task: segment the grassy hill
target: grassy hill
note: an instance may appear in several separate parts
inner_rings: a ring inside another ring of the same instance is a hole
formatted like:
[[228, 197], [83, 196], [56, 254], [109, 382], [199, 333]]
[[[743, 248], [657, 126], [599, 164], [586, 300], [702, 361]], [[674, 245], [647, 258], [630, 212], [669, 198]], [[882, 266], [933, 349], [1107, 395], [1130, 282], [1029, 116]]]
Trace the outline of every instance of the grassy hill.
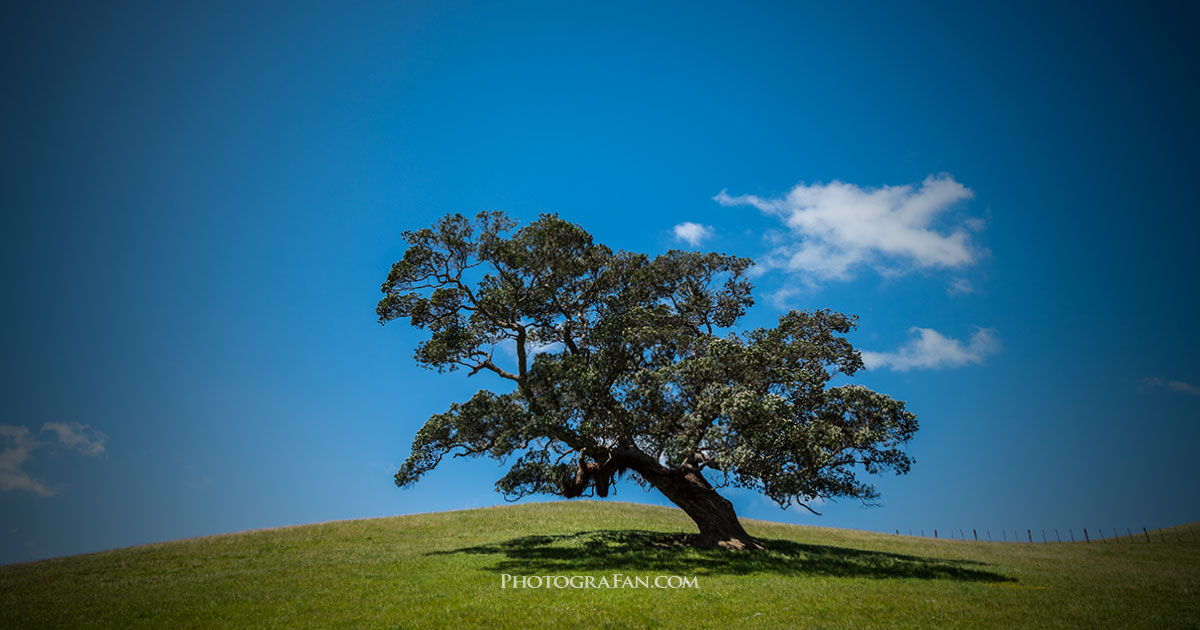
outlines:
[[[983, 628], [1197, 628], [1200, 624], [1200, 544], [1192, 542], [1116, 543], [1009, 544], [935, 540], [746, 520], [747, 531], [767, 541], [772, 551], [760, 554], [701, 551], [678, 545], [681, 533], [695, 530], [678, 510], [616, 502], [573, 501], [320, 524], [208, 537], [0, 567], [0, 627], [313, 628], [753, 628]], [[613, 573], [631, 577], [679, 576], [696, 580], [697, 588], [500, 588], [504, 576], [592, 576], [613, 582]]]

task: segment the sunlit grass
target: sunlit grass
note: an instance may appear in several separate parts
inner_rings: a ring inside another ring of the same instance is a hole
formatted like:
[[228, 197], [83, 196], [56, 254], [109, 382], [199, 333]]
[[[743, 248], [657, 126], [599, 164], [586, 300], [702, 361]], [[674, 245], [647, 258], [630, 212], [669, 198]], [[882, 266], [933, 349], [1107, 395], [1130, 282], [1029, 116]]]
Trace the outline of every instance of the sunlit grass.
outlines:
[[[702, 551], [682, 545], [691, 522], [677, 510], [623, 503], [576, 501], [342, 522], [207, 537], [25, 564], [0, 567], [0, 627], [388, 628], [405, 627], [569, 628], [946, 627], [1062, 627], [1167, 628], [1200, 626], [1200, 543], [1155, 540], [1154, 544], [1012, 544], [945, 541], [747, 521], [747, 531], [767, 541], [770, 551], [761, 554]], [[611, 576], [615, 573], [631, 576], [677, 575], [697, 579], [698, 589], [501, 589], [502, 575]]]

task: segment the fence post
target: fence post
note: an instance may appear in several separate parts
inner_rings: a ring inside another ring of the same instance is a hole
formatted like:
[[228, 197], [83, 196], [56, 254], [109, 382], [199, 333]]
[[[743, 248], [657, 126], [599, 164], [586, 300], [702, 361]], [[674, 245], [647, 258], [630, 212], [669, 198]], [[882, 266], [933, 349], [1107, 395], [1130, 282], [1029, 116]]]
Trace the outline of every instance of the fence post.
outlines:
[[1145, 527], [1144, 526], [1143, 530], [1147, 543], [1150, 543], [1151, 541], [1147, 531]]
[[934, 531], [934, 536], [936, 540], [938, 537], [938, 532], [936, 528], [932, 531]]
[[977, 530], [973, 528], [973, 536], [975, 541], [978, 541]]
[[1032, 539], [1031, 530], [1027, 529], [1028, 542], [1032, 544]]
[[1057, 528], [1055, 529], [1057, 542], [1061, 543], [1062, 542], [1061, 537], [1059, 533], [1059, 529], [1058, 531]]
[[1083, 532], [1085, 536], [1086, 543], [1090, 543], [1090, 538], [1088, 535], [1086, 528], [1083, 528]]
[[990, 533], [990, 529], [987, 530], [988, 540], [990, 542], [992, 542], [992, 538]]

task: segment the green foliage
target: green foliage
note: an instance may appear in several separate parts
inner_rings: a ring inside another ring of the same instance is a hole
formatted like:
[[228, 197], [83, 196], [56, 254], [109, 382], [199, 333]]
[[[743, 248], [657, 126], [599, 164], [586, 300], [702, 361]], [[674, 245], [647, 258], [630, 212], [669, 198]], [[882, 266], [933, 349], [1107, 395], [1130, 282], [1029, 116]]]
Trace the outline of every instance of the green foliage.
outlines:
[[[481, 213], [472, 220], [453, 214], [429, 228], [404, 233], [407, 249], [387, 277], [377, 311], [381, 323], [402, 318], [431, 334], [415, 351], [416, 362], [437, 370], [489, 371], [514, 384], [505, 395], [480, 390], [472, 399], [430, 419], [415, 437], [412, 454], [395, 476], [397, 485], [411, 485], [449, 453], [517, 459], [496, 487], [511, 499], [535, 492], [576, 496], [575, 474], [633, 454], [673, 470], [715, 471], [718, 483], [757, 489], [783, 506], [817, 497], [876, 498], [875, 488], [856, 477], [859, 473], [907, 472], [912, 460], [899, 449], [917, 430], [916, 418], [899, 402], [860, 386], [828, 387], [833, 376], [852, 375], [863, 366], [860, 355], [845, 338], [856, 318], [824, 310], [785, 313], [777, 326], [738, 333], [732, 330], [753, 302], [745, 273], [753, 261], [733, 256], [674, 251], [653, 258], [597, 245], [584, 229], [548, 214], [520, 230], [501, 213]], [[493, 359], [501, 343], [515, 346], [516, 369], [505, 369]], [[605, 488], [610, 479], [595, 475], [576, 482]]]

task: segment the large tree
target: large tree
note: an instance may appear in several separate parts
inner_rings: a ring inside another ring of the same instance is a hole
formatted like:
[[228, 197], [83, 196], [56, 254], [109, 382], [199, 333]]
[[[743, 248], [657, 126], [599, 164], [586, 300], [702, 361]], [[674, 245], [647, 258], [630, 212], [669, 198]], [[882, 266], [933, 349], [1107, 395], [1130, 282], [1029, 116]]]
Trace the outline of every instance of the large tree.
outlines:
[[[712, 253], [673, 251], [653, 258], [596, 244], [586, 230], [549, 214], [520, 229], [502, 213], [481, 213], [472, 220], [458, 214], [445, 217], [432, 227], [403, 233], [408, 248], [389, 272], [377, 310], [381, 324], [402, 317], [430, 334], [415, 350], [416, 362], [440, 371], [466, 368], [471, 376], [486, 370], [511, 383], [510, 392], [482, 391], [428, 420], [415, 437], [411, 454], [394, 477], [399, 487], [411, 485], [449, 454], [493, 457], [513, 464], [495, 486], [511, 501], [536, 492], [572, 498], [589, 493], [606, 497], [615, 476], [623, 473], [661, 492], [697, 522], [700, 546], [755, 549], [760, 545], [743, 530], [731, 505], [715, 488], [730, 485], [758, 490], [784, 507], [818, 498], [853, 497], [868, 501], [879, 495], [858, 473], [907, 472], [912, 460], [898, 448], [917, 431], [915, 416], [902, 403], [858, 385], [827, 386], [835, 374], [852, 375], [863, 366], [860, 355], [843, 336], [855, 326], [855, 317], [823, 310], [786, 313], [776, 326], [737, 333], [731, 330], [753, 302], [746, 274], [750, 259]], [[511, 351], [516, 360], [500, 360]]]

